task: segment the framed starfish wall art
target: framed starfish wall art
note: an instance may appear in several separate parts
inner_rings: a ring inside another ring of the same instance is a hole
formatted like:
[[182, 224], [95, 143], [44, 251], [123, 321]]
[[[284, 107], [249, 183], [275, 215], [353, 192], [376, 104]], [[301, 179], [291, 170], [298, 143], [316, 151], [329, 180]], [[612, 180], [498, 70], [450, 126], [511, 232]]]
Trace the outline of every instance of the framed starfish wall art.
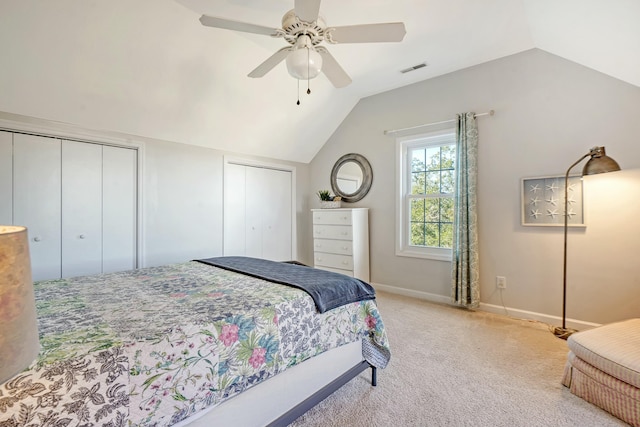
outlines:
[[[565, 176], [548, 176], [540, 177], [522, 178], [521, 183], [521, 198], [522, 226], [564, 226], [565, 204]], [[569, 181], [567, 205], [568, 226], [585, 227], [582, 176], [569, 176]]]

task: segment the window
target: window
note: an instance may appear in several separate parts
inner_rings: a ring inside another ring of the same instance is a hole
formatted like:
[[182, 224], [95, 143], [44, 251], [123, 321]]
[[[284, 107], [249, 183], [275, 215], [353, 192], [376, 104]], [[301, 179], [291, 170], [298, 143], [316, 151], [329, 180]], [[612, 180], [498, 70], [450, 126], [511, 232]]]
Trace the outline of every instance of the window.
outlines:
[[454, 206], [454, 187], [456, 160], [455, 142], [455, 129], [448, 130], [422, 135], [397, 139], [398, 166], [397, 233], [396, 255], [409, 256], [446, 260], [450, 260], [453, 234]]

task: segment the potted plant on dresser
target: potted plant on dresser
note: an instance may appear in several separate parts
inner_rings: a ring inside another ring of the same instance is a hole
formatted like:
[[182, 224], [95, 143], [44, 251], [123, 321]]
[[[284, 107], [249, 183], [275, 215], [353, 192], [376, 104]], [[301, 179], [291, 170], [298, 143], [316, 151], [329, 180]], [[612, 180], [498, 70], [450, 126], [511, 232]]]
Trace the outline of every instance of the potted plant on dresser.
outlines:
[[320, 200], [320, 204], [321, 208], [341, 208], [341, 197], [337, 196], [332, 196], [328, 190], [318, 190], [317, 194]]

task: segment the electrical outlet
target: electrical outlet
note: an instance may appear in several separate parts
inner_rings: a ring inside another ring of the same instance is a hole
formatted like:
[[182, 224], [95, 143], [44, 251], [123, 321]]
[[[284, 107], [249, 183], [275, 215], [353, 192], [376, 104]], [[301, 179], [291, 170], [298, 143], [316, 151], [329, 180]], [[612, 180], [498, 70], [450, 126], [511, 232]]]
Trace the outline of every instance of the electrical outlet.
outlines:
[[502, 276], [496, 276], [496, 287], [499, 289], [506, 289], [506, 277]]

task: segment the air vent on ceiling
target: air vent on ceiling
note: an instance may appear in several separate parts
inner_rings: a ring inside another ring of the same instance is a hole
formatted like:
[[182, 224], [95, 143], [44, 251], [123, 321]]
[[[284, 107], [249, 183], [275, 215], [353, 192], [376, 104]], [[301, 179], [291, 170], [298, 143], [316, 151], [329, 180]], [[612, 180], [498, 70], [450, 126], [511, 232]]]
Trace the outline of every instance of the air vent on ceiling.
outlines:
[[428, 65], [425, 63], [422, 63], [415, 65], [405, 69], [401, 70], [401, 73], [406, 73], [420, 69], [425, 67]]

